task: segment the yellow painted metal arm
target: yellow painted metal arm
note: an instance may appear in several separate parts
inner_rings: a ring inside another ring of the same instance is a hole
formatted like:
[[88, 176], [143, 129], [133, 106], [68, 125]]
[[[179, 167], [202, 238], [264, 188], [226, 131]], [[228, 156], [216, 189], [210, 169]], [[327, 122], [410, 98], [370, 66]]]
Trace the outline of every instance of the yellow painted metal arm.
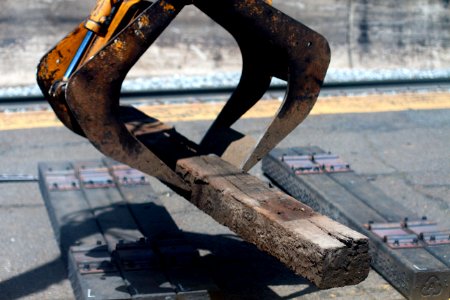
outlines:
[[89, 30], [94, 32], [98, 34], [101, 32], [103, 26], [108, 19], [111, 14], [113, 7], [122, 0], [98, 0], [95, 7], [92, 11], [90, 15], [85, 24], [85, 27]]

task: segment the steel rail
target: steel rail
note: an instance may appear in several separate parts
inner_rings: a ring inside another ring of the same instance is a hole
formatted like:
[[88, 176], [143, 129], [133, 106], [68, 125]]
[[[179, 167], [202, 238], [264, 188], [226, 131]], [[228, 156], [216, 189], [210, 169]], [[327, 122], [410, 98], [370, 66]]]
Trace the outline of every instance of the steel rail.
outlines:
[[[339, 82], [325, 82], [321, 91], [321, 95], [328, 95], [343, 94], [354, 95], [377, 92], [382, 93], [390, 92], [415, 91], [423, 91], [450, 90], [450, 77], [441, 77], [443, 78], [421, 79], [418, 80], [414, 79], [374, 80]], [[173, 97], [182, 98], [200, 96], [216, 95], [217, 96], [230, 94], [235, 90], [235, 86], [220, 86], [216, 87], [209, 87], [199, 88], [195, 87], [160, 89], [151, 89], [147, 88], [140, 90], [126, 90], [121, 93], [121, 99], [125, 101], [137, 98], [142, 98]], [[41, 95], [33, 95], [13, 96], [0, 96], [0, 104], [37, 104], [48, 103]], [[277, 83], [271, 85], [267, 92], [282, 93], [285, 91], [286, 85]]]

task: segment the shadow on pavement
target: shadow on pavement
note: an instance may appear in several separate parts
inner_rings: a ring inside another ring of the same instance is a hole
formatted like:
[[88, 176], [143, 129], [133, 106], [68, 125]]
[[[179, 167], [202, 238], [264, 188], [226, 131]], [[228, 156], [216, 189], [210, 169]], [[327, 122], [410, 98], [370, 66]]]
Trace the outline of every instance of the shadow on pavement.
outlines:
[[[223, 299], [290, 299], [318, 291], [315, 287], [305, 279], [296, 275], [273, 257], [260, 251], [254, 246], [233, 235], [213, 235], [190, 232], [180, 232], [183, 239], [196, 249], [201, 250], [204, 254], [200, 259], [199, 263], [218, 287]], [[0, 283], [0, 294], [2, 299], [16, 299], [31, 295], [36, 292], [44, 290], [50, 286], [58, 283], [67, 278], [67, 271], [62, 267], [66, 257], [61, 257], [46, 264], [11, 278]], [[95, 233], [87, 230], [88, 228], [84, 222], [73, 221], [61, 228], [61, 236], [63, 245], [74, 245], [79, 238]], [[128, 204], [130, 211], [146, 211], [151, 215], [157, 213], [165, 222], [161, 228], [177, 227], [171, 216], [163, 206], [152, 203]], [[289, 286], [294, 292], [287, 296], [280, 296], [272, 290], [270, 286]], [[101, 216], [109, 219], [116, 214], [115, 209], [108, 209]], [[148, 231], [142, 227], [143, 234], [148, 237]], [[155, 239], [155, 235], [149, 239]], [[147, 210], [150, 206], [152, 211]], [[120, 228], [124, 229], [134, 229], [132, 228]]]

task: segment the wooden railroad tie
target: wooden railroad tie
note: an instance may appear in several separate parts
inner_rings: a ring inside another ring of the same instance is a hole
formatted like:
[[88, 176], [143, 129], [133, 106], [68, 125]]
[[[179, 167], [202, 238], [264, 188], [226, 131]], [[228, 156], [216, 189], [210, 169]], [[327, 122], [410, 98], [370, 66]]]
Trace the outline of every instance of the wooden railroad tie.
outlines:
[[239, 235], [245, 240], [254, 244], [260, 249], [273, 255], [298, 274], [307, 278], [320, 288], [329, 288], [360, 283], [367, 277], [370, 266], [370, 261], [368, 239], [363, 235], [324, 216], [319, 214], [297, 200], [284, 193], [271, 188], [265, 183], [215, 156], [199, 156], [182, 159], [177, 162], [177, 171], [192, 188], [192, 192], [188, 200], [222, 224], [228, 227]]

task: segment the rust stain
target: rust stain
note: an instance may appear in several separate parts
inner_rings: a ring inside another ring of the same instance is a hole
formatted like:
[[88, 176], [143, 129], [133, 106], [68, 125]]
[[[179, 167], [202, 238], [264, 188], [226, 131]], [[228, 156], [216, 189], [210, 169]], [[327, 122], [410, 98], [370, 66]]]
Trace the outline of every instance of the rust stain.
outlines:
[[53, 82], [57, 79], [61, 78], [63, 75], [70, 62], [72, 57], [71, 53], [74, 53], [81, 43], [82, 40], [86, 31], [83, 26], [83, 22], [70, 33], [56, 46], [47, 53], [43, 58], [40, 63], [38, 67], [38, 79], [46, 88], [48, 90]]
[[124, 42], [119, 39], [115, 39], [117, 40], [114, 40], [114, 47], [118, 50], [123, 50], [125, 49], [125, 45], [126, 45]]
[[167, 3], [163, 1], [159, 4], [162, 6], [164, 11], [167, 12], [173, 12], [175, 11], [175, 7], [171, 4]]
[[239, 9], [246, 11], [247, 11], [253, 15], [263, 15], [264, 11], [264, 7], [257, 5], [257, 4], [256, 0], [245, 0], [247, 1], [242, 1], [242, 2], [238, 4]]
[[267, 211], [267, 212], [271, 218], [281, 221], [290, 221], [308, 218], [312, 217], [315, 213], [311, 208], [305, 205], [300, 202], [279, 193], [275, 198], [268, 199], [265, 203], [262, 203], [261, 208]]
[[150, 23], [150, 21], [147, 15], [144, 14], [143, 16], [139, 18], [138, 23], [138, 27], [141, 28], [148, 26]]

